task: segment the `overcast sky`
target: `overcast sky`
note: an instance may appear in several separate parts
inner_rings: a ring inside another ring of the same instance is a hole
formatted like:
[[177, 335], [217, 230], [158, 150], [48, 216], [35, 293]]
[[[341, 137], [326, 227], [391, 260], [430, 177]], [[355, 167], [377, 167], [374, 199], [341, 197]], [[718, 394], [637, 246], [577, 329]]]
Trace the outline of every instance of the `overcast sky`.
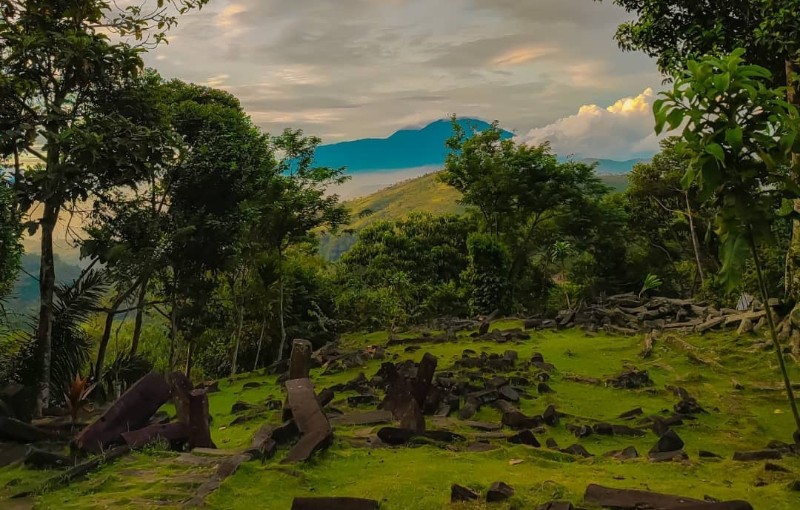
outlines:
[[648, 154], [656, 149], [649, 105], [662, 80], [651, 60], [637, 53], [621, 53], [612, 37], [617, 25], [630, 16], [607, 1], [601, 4], [588, 0], [212, 0], [204, 10], [182, 17], [179, 27], [171, 33], [169, 45], [160, 47], [145, 58], [165, 76], [223, 88], [238, 96], [255, 122], [271, 133], [287, 127], [300, 128], [329, 142], [366, 137], [384, 137], [401, 128], [423, 124], [453, 114], [499, 121], [531, 143], [550, 140], [558, 153], [621, 159]]

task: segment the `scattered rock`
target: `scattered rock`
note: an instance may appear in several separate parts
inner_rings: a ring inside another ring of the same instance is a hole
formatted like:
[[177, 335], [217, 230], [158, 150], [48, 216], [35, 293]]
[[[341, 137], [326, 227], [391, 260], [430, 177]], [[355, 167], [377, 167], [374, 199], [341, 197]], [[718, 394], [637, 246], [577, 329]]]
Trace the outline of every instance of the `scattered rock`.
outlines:
[[663, 452], [651, 452], [649, 455], [650, 460], [654, 462], [663, 462], [680, 461], [684, 461], [689, 459], [688, 455], [682, 450], [677, 451]]
[[773, 472], [790, 473], [791, 473], [791, 470], [783, 466], [771, 462], [767, 462], [764, 467], [765, 471]]
[[467, 451], [474, 453], [480, 453], [497, 450], [499, 447], [495, 445], [489, 444], [491, 443], [480, 441], [475, 442], [467, 446]]
[[607, 380], [607, 384], [618, 389], [637, 389], [652, 386], [653, 382], [649, 377], [648, 371], [633, 369], [629, 369], [614, 377]]
[[591, 453], [586, 450], [586, 448], [579, 444], [575, 444], [561, 450], [562, 453], [566, 453], [572, 455], [587, 458], [594, 457]]
[[7, 417], [0, 417], [0, 439], [16, 442], [27, 443], [40, 441], [49, 438], [48, 434], [34, 426], [16, 419]]
[[742, 452], [735, 452], [733, 456], [733, 461], [751, 461], [772, 460], [781, 459], [782, 455], [780, 451], [771, 449], [766, 450]]
[[556, 409], [554, 405], [549, 405], [545, 411], [542, 415], [543, 422], [551, 427], [555, 427], [559, 422], [560, 414]]
[[254, 389], [259, 388], [263, 385], [262, 384], [258, 382], [247, 382], [241, 387], [244, 389]]
[[548, 385], [548, 384], [544, 382], [540, 382], [537, 387], [537, 390], [539, 394], [551, 394], [556, 392]]
[[358, 498], [332, 497], [326, 498], [295, 498], [292, 503], [291, 510], [378, 510], [379, 506], [379, 502], [377, 501]]
[[660, 453], [673, 452], [681, 450], [684, 448], [684, 442], [674, 431], [670, 429], [660, 437], [657, 443], [650, 451], [651, 454], [656, 453]]
[[499, 502], [504, 501], [510, 498], [514, 495], [515, 491], [511, 486], [502, 482], [496, 482], [492, 484], [487, 492], [486, 501], [489, 502]]
[[231, 410], [231, 414], [237, 414], [256, 409], [257, 407], [256, 405], [242, 401], [237, 401], [232, 405]]
[[639, 454], [636, 448], [631, 446], [619, 451], [609, 452], [608, 456], [612, 457], [619, 460], [629, 460], [639, 458]]
[[700, 458], [707, 458], [720, 459], [723, 458], [719, 455], [709, 451], [704, 450], [700, 450], [698, 454]]
[[395, 419], [390, 411], [382, 410], [377, 410], [360, 413], [351, 413], [342, 415], [331, 419], [332, 423], [343, 425], [373, 425], [390, 423]]
[[608, 488], [593, 484], [587, 487], [583, 499], [588, 503], [603, 507], [621, 510], [637, 510], [641, 509], [664, 510], [752, 510], [752, 506], [742, 501], [737, 501], [718, 503], [709, 503], [705, 501], [685, 497], [662, 494], [646, 491]]
[[471, 501], [477, 500], [481, 497], [478, 493], [466, 487], [461, 486], [457, 484], [453, 484], [451, 487], [451, 503]]
[[554, 450], [559, 450], [559, 446], [557, 442], [554, 438], [549, 438], [546, 440], [546, 444], [547, 448]]
[[508, 442], [514, 444], [519, 444], [526, 445], [538, 448], [542, 446], [541, 445], [531, 430], [523, 430], [508, 438]]
[[548, 502], [538, 507], [537, 510], [575, 510], [574, 506], [569, 502]]
[[35, 469], [58, 469], [70, 466], [73, 464], [70, 458], [50, 452], [34, 448], [31, 448], [25, 457], [24, 463], [27, 467]]

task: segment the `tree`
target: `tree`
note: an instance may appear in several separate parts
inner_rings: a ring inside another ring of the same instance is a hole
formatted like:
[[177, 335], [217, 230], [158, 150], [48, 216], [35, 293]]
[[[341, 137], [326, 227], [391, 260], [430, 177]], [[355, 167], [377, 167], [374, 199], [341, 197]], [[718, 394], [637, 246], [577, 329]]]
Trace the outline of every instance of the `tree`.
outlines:
[[[740, 279], [749, 252], [756, 268], [760, 293], [765, 304], [770, 303], [758, 247], [775, 242], [770, 236], [775, 199], [797, 200], [800, 196], [800, 189], [793, 178], [799, 172], [792, 154], [800, 149], [800, 117], [796, 108], [786, 101], [782, 91], [772, 89], [772, 75], [766, 68], [745, 64], [743, 48], [724, 58], [707, 57], [699, 61], [688, 61], [686, 71], [675, 74], [674, 88], [654, 104], [657, 132], [677, 129], [683, 125], [681, 150], [692, 160], [682, 180], [685, 189], [695, 183], [699, 189], [699, 201], [711, 203], [716, 211], [717, 232], [721, 240], [722, 276], [729, 285]], [[771, 335], [797, 429], [794, 435], [795, 441], [800, 441], [800, 418], [770, 306], [765, 305]]]
[[[795, 0], [612, 0], [615, 4], [637, 14], [638, 19], [622, 24], [615, 35], [623, 50], [639, 50], [657, 58], [659, 68], [667, 75], [684, 69], [688, 60], [710, 54], [727, 54], [738, 48], [745, 49], [748, 62], [768, 69], [771, 73], [769, 83], [774, 88], [785, 87], [785, 96], [789, 103], [800, 106], [800, 10]], [[794, 220], [792, 238], [787, 255], [785, 286], [786, 292], [796, 298], [800, 296], [800, 220]], [[793, 153], [793, 168], [800, 168], [800, 153]], [[795, 173], [794, 180], [800, 184], [800, 173]], [[800, 211], [800, 200], [794, 203], [795, 210]]]
[[292, 245], [312, 240], [320, 229], [335, 229], [348, 221], [348, 212], [339, 202], [338, 194], [328, 194], [328, 189], [347, 180], [343, 170], [314, 166], [314, 153], [321, 140], [315, 137], [304, 137], [302, 130], [287, 129], [281, 135], [271, 139], [271, 148], [282, 157], [278, 163], [278, 172], [274, 179], [261, 181], [257, 197], [250, 206], [255, 217], [251, 238], [257, 238], [266, 251], [274, 253], [278, 263], [277, 269], [279, 293], [278, 309], [281, 333], [277, 359], [282, 359], [287, 339], [285, 320], [285, 274], [283, 266], [287, 249]]
[[496, 122], [486, 131], [469, 135], [454, 121], [455, 136], [447, 142], [450, 150], [441, 179], [463, 193], [462, 203], [477, 207], [487, 233], [499, 238], [509, 251], [510, 261], [506, 278], [517, 286], [521, 276], [529, 266], [532, 256], [550, 244], [552, 240], [539, 238], [560, 219], [573, 216], [592, 202], [600, 199], [608, 190], [595, 175], [593, 166], [573, 161], [560, 163], [548, 145], [529, 146], [504, 138]]
[[15, 281], [21, 263], [20, 224], [10, 184], [5, 181], [0, 169], [0, 321], [3, 316], [2, 301], [10, 292]]
[[[160, 134], [148, 128], [139, 116], [142, 112], [127, 92], [136, 89], [142, 66], [140, 55], [146, 44], [154, 44], [164, 40], [164, 30], [176, 22], [173, 6], [179, 13], [203, 5], [207, 0], [174, 0], [153, 2], [148, 12], [147, 4], [119, 8], [110, 0], [89, 0], [77, 3], [52, 0], [8, 0], [0, 10], [0, 89], [3, 97], [0, 123], [7, 131], [1, 145], [4, 155], [26, 153], [40, 159], [40, 165], [19, 172], [16, 185], [21, 210], [27, 210], [34, 204], [41, 204], [41, 219], [29, 224], [29, 230], [41, 230], [40, 308], [36, 331], [41, 371], [35, 410], [37, 415], [48, 405], [55, 277], [53, 259], [53, 230], [65, 206], [116, 187], [135, 183], [144, 168], [162, 159]], [[140, 42], [137, 47], [127, 42], [111, 42], [107, 30]], [[35, 145], [40, 138], [44, 146]], [[137, 99], [147, 98], [133, 93]]]

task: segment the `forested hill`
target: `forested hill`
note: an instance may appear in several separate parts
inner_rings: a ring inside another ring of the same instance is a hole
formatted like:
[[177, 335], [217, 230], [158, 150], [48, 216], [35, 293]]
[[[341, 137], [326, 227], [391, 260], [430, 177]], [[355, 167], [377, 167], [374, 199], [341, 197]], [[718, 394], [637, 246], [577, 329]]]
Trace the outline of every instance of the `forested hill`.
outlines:
[[[438, 180], [438, 171], [412, 179], [404, 181], [364, 197], [355, 199], [346, 203], [351, 213], [352, 221], [348, 227], [337, 235], [326, 234], [321, 238], [320, 253], [329, 260], [338, 260], [356, 241], [358, 232], [378, 220], [397, 220], [405, 217], [412, 212], [427, 212], [437, 215], [462, 213], [466, 209], [457, 202], [461, 196], [458, 191]], [[604, 174], [599, 177], [604, 183], [616, 191], [623, 191], [627, 186], [628, 178], [626, 174]]]

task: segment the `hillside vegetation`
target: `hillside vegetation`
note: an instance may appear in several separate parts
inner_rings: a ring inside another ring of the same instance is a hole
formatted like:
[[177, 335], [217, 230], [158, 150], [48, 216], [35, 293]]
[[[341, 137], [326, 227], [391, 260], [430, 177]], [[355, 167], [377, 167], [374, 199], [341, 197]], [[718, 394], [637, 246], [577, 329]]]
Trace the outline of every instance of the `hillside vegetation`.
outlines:
[[[462, 195], [454, 188], [439, 181], [440, 172], [435, 172], [401, 182], [364, 197], [357, 198], [344, 203], [351, 213], [351, 221], [345, 230], [334, 234], [323, 234], [320, 243], [320, 252], [327, 260], [337, 260], [357, 242], [357, 234], [366, 227], [380, 220], [394, 221], [403, 219], [413, 212], [426, 212], [434, 215], [461, 214], [466, 211], [466, 206], [458, 203]], [[604, 174], [599, 176], [601, 181], [615, 192], [622, 192], [628, 187], [628, 174]]]

